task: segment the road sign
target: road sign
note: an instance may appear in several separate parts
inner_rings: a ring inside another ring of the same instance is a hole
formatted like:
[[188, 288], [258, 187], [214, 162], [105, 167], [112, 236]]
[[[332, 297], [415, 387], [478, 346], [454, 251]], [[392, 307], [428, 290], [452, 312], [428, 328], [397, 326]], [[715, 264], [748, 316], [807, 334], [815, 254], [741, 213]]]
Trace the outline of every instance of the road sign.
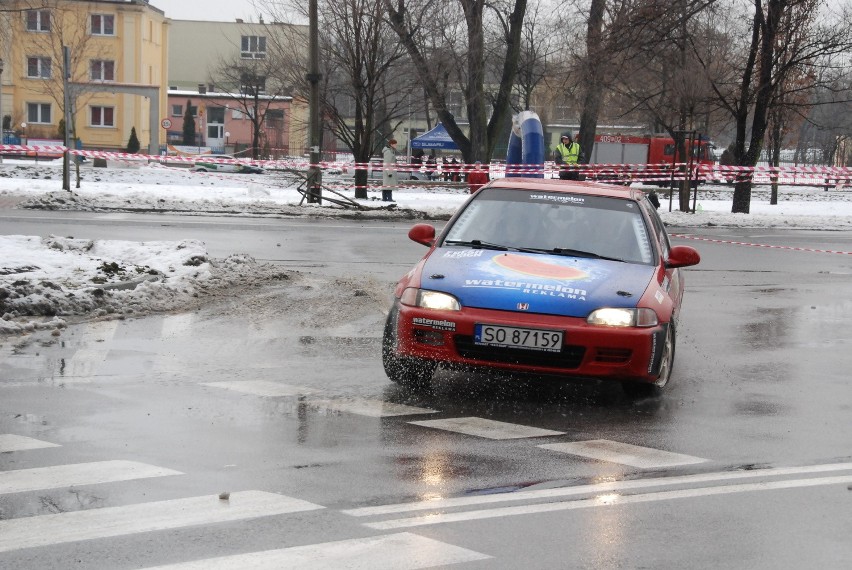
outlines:
[[165, 118], [161, 121], [161, 127], [165, 129], [169, 129], [172, 125], [171, 119]]

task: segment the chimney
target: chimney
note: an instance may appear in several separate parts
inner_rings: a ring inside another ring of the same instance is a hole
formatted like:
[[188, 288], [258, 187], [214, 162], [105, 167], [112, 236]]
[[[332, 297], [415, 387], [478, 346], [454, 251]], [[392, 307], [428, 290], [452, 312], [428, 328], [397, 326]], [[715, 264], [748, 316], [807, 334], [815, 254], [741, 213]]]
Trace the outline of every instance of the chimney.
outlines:
[[204, 84], [198, 84], [198, 93], [201, 94], [206, 94], [207, 90], [207, 86]]

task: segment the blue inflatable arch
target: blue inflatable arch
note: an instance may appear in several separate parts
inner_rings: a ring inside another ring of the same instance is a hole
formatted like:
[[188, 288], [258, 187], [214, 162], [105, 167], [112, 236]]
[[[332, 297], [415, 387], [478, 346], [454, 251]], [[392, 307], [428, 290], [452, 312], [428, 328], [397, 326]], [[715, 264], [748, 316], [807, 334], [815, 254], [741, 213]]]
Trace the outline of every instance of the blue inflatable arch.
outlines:
[[544, 178], [544, 140], [542, 124], [537, 114], [531, 111], [523, 111], [513, 117], [513, 123], [508, 145], [506, 161], [507, 166], [506, 177], [521, 177]]

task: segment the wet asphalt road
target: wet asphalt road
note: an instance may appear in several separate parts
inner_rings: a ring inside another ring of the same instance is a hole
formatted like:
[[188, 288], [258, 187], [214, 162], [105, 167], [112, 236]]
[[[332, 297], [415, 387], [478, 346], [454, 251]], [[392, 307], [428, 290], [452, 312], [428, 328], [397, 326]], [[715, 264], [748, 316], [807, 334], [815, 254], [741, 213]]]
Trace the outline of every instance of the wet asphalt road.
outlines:
[[[291, 282], [193, 312], [73, 326], [54, 344], [46, 334], [19, 348], [4, 340], [0, 349], [0, 452], [0, 521], [0, 568], [142, 568], [204, 559], [199, 567], [214, 568], [210, 558], [282, 549], [272, 567], [347, 567], [332, 557], [362, 561], [365, 568], [846, 568], [852, 566], [852, 460], [850, 363], [852, 303], [852, 255], [817, 253], [808, 249], [852, 250], [852, 232], [705, 229], [670, 232], [719, 241], [674, 238], [699, 248], [703, 263], [689, 270], [673, 380], [663, 397], [630, 402], [617, 386], [592, 383], [573, 384], [440, 373], [430, 394], [411, 394], [388, 383], [380, 367], [379, 340], [385, 302], [345, 295], [352, 282], [388, 286], [425, 251], [404, 237], [410, 223], [248, 219], [3, 211], [0, 220], [3, 233], [135, 240], [202, 238], [215, 258], [242, 251], [305, 273]], [[6, 435], [23, 436], [60, 447], [25, 449]], [[105, 464], [130, 461], [166, 471], [141, 474], [143, 467]], [[54, 469], [73, 464], [93, 464], [73, 475]], [[324, 297], [343, 298], [340, 309], [329, 311]], [[231, 559], [224, 567], [246, 568], [246, 559]], [[775, 246], [761, 248], [727, 243], [744, 242]]]

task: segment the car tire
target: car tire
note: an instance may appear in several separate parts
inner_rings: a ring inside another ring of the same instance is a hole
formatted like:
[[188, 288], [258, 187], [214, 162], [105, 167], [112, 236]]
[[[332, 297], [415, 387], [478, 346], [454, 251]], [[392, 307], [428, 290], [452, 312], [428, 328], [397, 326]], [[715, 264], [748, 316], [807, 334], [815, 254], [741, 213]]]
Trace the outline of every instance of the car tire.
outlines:
[[674, 324], [670, 323], [668, 327], [663, 347], [659, 371], [659, 375], [655, 381], [649, 383], [641, 382], [626, 382], [622, 383], [622, 387], [627, 395], [633, 397], [643, 397], [659, 395], [668, 383], [671, 377], [674, 362], [676, 339]]
[[426, 360], [400, 356], [396, 352], [396, 334], [398, 310], [395, 303], [387, 318], [384, 330], [382, 346], [382, 361], [386, 375], [391, 381], [404, 387], [415, 390], [421, 390], [430, 387], [432, 377], [437, 366], [436, 362]]

